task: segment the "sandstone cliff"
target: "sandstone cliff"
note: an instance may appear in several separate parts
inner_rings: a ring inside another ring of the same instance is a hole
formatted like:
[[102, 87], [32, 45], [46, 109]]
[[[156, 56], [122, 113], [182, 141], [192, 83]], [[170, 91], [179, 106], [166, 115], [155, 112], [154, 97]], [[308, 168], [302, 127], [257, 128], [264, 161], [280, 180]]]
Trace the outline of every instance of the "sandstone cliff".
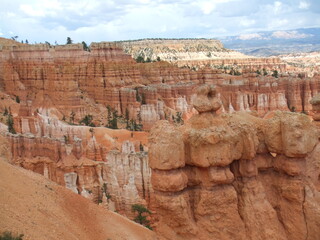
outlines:
[[[49, 116], [54, 116], [72, 123], [77, 123], [88, 114], [92, 114], [96, 125], [103, 126], [107, 124], [107, 105], [116, 110], [118, 114], [124, 116], [128, 110], [130, 119], [137, 119], [147, 131], [158, 119], [173, 119], [179, 111], [186, 118], [194, 113], [191, 98], [193, 89], [198, 85], [203, 83], [216, 84], [220, 89], [224, 111], [243, 110], [257, 111], [262, 116], [270, 111], [277, 110], [291, 110], [308, 112], [312, 108], [308, 101], [319, 92], [319, 76], [307, 77], [284, 74], [279, 74], [278, 78], [260, 75], [252, 72], [256, 65], [260, 69], [266, 64], [270, 66], [265, 69], [280, 69], [282, 66], [274, 67], [281, 62], [276, 59], [263, 60], [246, 58], [248, 63], [252, 65], [239, 76], [230, 75], [226, 69], [212, 69], [219, 62], [205, 63], [207, 67], [196, 70], [192, 70], [187, 67], [177, 67], [163, 61], [152, 63], [137, 63], [119, 47], [119, 43], [92, 43], [90, 52], [84, 51], [81, 44], [62, 46], [34, 45], [4, 46], [0, 52], [0, 89], [12, 98], [18, 97], [25, 106], [30, 102], [32, 112], [38, 111]], [[235, 60], [221, 58], [225, 65], [235, 65], [242, 66], [241, 60]], [[197, 44], [191, 41], [189, 48], [195, 52]], [[220, 49], [221, 46], [213, 41], [215, 48]], [[2, 111], [10, 104], [0, 106]], [[12, 109], [14, 116], [18, 111]]]
[[197, 88], [197, 95], [194, 100], [194, 106], [198, 111], [200, 115], [194, 115], [184, 126], [176, 127], [165, 121], [158, 122], [151, 132], [149, 140], [150, 147], [149, 160], [152, 171], [151, 181], [155, 192], [151, 204], [152, 208], [158, 216], [156, 227], [157, 231], [170, 239], [310, 239], [318, 239], [319, 234], [320, 212], [319, 200], [320, 196], [319, 179], [320, 170], [319, 165], [320, 161], [319, 154], [320, 145], [319, 140], [320, 132], [304, 114], [284, 113], [278, 112], [273, 118], [265, 120], [246, 114], [227, 114], [217, 115], [216, 111], [222, 106], [215, 88], [208, 85]]

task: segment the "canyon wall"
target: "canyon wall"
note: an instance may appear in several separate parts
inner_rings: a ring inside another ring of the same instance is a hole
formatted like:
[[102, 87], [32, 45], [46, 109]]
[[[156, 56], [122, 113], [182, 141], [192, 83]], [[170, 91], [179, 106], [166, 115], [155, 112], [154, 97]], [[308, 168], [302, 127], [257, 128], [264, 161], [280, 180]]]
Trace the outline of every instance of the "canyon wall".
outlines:
[[[239, 76], [232, 75], [225, 73], [223, 69], [213, 69], [209, 67], [192, 70], [187, 67], [178, 67], [163, 61], [150, 63], [137, 63], [115, 43], [94, 43], [90, 45], [91, 52], [84, 51], [81, 44], [61, 46], [36, 45], [4, 46], [0, 51], [0, 89], [5, 93], [13, 97], [17, 96], [23, 102], [32, 101], [32, 110], [47, 114], [46, 109], [57, 109], [48, 112], [53, 116], [77, 123], [87, 114], [93, 115], [95, 124], [104, 127], [107, 123], [107, 105], [116, 110], [123, 117], [128, 110], [129, 118], [139, 121], [147, 131], [158, 119], [172, 119], [176, 117], [177, 112], [181, 112], [186, 119], [195, 112], [192, 107], [191, 96], [195, 87], [203, 83], [215, 84], [220, 89], [223, 106], [223, 110], [228, 112], [245, 110], [255, 111], [262, 116], [271, 111], [279, 109], [309, 112], [311, 108], [309, 100], [319, 92], [319, 81], [320, 77], [316, 75], [311, 78], [287, 74], [279, 74], [279, 77], [265, 76], [250, 72], [248, 69]], [[274, 66], [281, 63], [276, 59], [268, 59], [269, 69], [278, 69]], [[261, 59], [246, 59], [253, 65], [262, 66]], [[224, 59], [235, 66], [242, 64], [240, 60]]]
[[156, 231], [170, 239], [269, 239], [298, 240], [302, 239], [315, 240], [319, 238], [320, 208], [320, 184], [319, 180], [320, 168], [320, 154], [319, 131], [304, 114], [277, 112], [273, 118], [265, 120], [243, 113], [217, 115], [216, 111], [222, 106], [215, 88], [206, 85], [197, 89], [198, 96], [194, 99], [194, 105], [200, 114], [192, 117], [184, 126], [176, 127], [166, 121], [159, 121], [153, 129], [150, 136], [149, 163], [152, 170], [151, 181], [153, 185], [154, 193], [151, 203], [151, 208], [158, 216], [155, 223]]
[[[27, 169], [37, 172], [77, 193], [120, 213], [132, 217], [131, 205], [137, 203], [147, 205], [153, 210], [152, 222], [157, 231], [169, 239], [187, 238], [192, 239], [316, 239], [319, 220], [319, 132], [304, 115], [289, 113], [289, 111], [313, 114], [314, 120], [319, 118], [318, 100], [309, 101], [320, 92], [320, 74], [311, 77], [281, 72], [285, 71], [278, 59], [258, 59], [238, 58], [202, 60], [190, 54], [188, 62], [195, 60], [194, 66], [183, 64], [185, 53], [181, 53], [180, 67], [164, 61], [138, 63], [123, 51], [119, 43], [92, 43], [89, 51], [84, 51], [81, 44], [61, 46], [37, 45], [3, 46], [0, 50], [0, 111], [5, 115], [6, 108], [13, 115], [14, 127], [18, 134], [7, 133], [4, 116], [0, 121], [0, 131], [6, 133], [10, 142], [13, 162]], [[149, 130], [155, 125], [148, 144], [148, 133], [144, 132], [105, 128], [109, 120], [110, 109], [120, 115], [118, 126], [125, 128], [127, 120], [132, 119], [143, 126], [143, 130]], [[231, 75], [224, 69], [212, 69], [217, 65], [242, 66], [240, 75]], [[95, 127], [75, 125], [86, 115], [92, 115]], [[224, 49], [216, 41], [210, 50], [231, 56], [234, 52]], [[279, 69], [279, 77], [252, 72], [262, 68], [269, 70]], [[196, 51], [197, 44], [191, 41], [188, 51]], [[281, 109], [288, 112], [268, 114]], [[181, 118], [188, 122], [181, 126]], [[199, 43], [202, 50], [207, 48]], [[198, 85], [208, 84], [199, 89]]]
[[53, 181], [70, 189], [74, 192], [92, 200], [97, 203], [103, 203], [109, 209], [130, 217], [132, 216], [131, 204], [145, 204], [149, 200], [152, 189], [150, 182], [151, 169], [148, 167], [147, 154], [141, 147], [146, 146], [147, 140], [146, 132], [132, 132], [125, 130], [113, 130], [105, 128], [92, 128], [84, 126], [75, 126], [69, 125], [57, 119], [36, 113], [28, 113], [28, 107], [24, 106], [20, 112], [20, 116], [14, 117], [15, 127], [20, 134], [7, 134], [11, 147], [10, 152], [12, 153], [11, 162], [43, 175]]

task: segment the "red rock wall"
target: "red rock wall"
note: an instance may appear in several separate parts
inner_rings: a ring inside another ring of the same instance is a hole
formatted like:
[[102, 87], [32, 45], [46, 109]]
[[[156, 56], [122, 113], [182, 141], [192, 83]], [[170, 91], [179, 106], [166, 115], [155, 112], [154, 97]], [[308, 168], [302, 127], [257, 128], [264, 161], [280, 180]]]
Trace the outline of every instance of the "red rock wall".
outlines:
[[[129, 55], [124, 54], [122, 50], [111, 43], [101, 43], [91, 45], [91, 52], [83, 51], [81, 45], [57, 46], [50, 48], [45, 45], [41, 45], [5, 48], [0, 52], [0, 85], [6, 93], [19, 96], [21, 100], [32, 100], [32, 108], [58, 108], [58, 118], [66, 115], [67, 119], [72, 111], [76, 113], [75, 122], [79, 121], [85, 114], [91, 114], [100, 119], [101, 124], [106, 124], [101, 116], [101, 108], [108, 105], [117, 110], [119, 114], [124, 114], [127, 108], [130, 113], [130, 118], [137, 119], [141, 110], [144, 116], [149, 116], [141, 121], [148, 130], [155, 120], [164, 118], [163, 111], [170, 117], [177, 110], [189, 115], [192, 111], [191, 97], [193, 88], [200, 83], [216, 84], [220, 89], [221, 97], [225, 111], [251, 110], [263, 115], [269, 111], [280, 110], [311, 111], [311, 106], [308, 101], [320, 91], [319, 76], [301, 79], [296, 77], [284, 76], [278, 78], [257, 76], [257, 74], [244, 73], [240, 76], [234, 76], [227, 74], [222, 74], [220, 70], [205, 68], [195, 71], [185, 68], [178, 68], [165, 62], [137, 64]], [[137, 101], [137, 94], [144, 94], [145, 103]], [[273, 64], [280, 63], [275, 59], [266, 59], [264, 63]], [[261, 60], [252, 58], [252, 65], [258, 64]], [[144, 104], [154, 105], [147, 107], [140, 107]], [[165, 105], [159, 111], [159, 104]]]
[[154, 225], [157, 232], [169, 239], [279, 239], [288, 240], [310, 239], [317, 240], [319, 235], [320, 209], [319, 198], [320, 194], [319, 169], [320, 132], [311, 122], [307, 116], [294, 113], [277, 113], [274, 118], [267, 120], [260, 119], [244, 113], [219, 115], [214, 112], [219, 108], [217, 97], [202, 90], [206, 94], [202, 97], [196, 96], [195, 105], [200, 114], [192, 117], [184, 126], [176, 127], [165, 121], [158, 122], [151, 132], [149, 140], [149, 164], [152, 170], [151, 181], [155, 192], [149, 206], [157, 215]]

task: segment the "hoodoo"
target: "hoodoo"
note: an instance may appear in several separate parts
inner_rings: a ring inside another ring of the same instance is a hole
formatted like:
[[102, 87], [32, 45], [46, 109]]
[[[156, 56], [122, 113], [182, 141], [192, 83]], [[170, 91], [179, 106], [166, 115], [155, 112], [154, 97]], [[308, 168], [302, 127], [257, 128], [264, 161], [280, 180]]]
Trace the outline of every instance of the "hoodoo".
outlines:
[[285, 240], [316, 239], [320, 236], [319, 228], [320, 218], [319, 165], [320, 157], [319, 131], [305, 114], [277, 112], [274, 117], [266, 120], [255, 117], [249, 114], [239, 113], [217, 115], [216, 112], [221, 106], [215, 87], [208, 85], [197, 87], [197, 95], [193, 98], [194, 106], [200, 114], [194, 115], [184, 126], [176, 127], [165, 121], [159, 121], [152, 130], [149, 139], [149, 164], [152, 169], [152, 181], [154, 192], [154, 199], [151, 206], [158, 215], [157, 231], [170, 239], [281, 239]]

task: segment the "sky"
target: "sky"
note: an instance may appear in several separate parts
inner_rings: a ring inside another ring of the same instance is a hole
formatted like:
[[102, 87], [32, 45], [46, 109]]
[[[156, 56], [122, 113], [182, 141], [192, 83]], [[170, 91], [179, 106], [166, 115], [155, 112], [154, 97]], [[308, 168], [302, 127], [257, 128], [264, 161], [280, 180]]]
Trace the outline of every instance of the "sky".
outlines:
[[29, 43], [42, 43], [46, 41], [52, 43], [65, 44], [68, 36], [76, 43], [84, 41], [88, 43], [104, 41], [129, 40], [147, 38], [211, 38], [236, 35], [252, 36], [259, 31], [268, 31], [287, 30], [299, 28], [320, 27], [320, 0], [192, 0], [179, 0], [175, 1], [165, 0], [1, 0], [0, 17], [0, 37], [11, 38], [17, 36], [18, 41], [27, 39]]

